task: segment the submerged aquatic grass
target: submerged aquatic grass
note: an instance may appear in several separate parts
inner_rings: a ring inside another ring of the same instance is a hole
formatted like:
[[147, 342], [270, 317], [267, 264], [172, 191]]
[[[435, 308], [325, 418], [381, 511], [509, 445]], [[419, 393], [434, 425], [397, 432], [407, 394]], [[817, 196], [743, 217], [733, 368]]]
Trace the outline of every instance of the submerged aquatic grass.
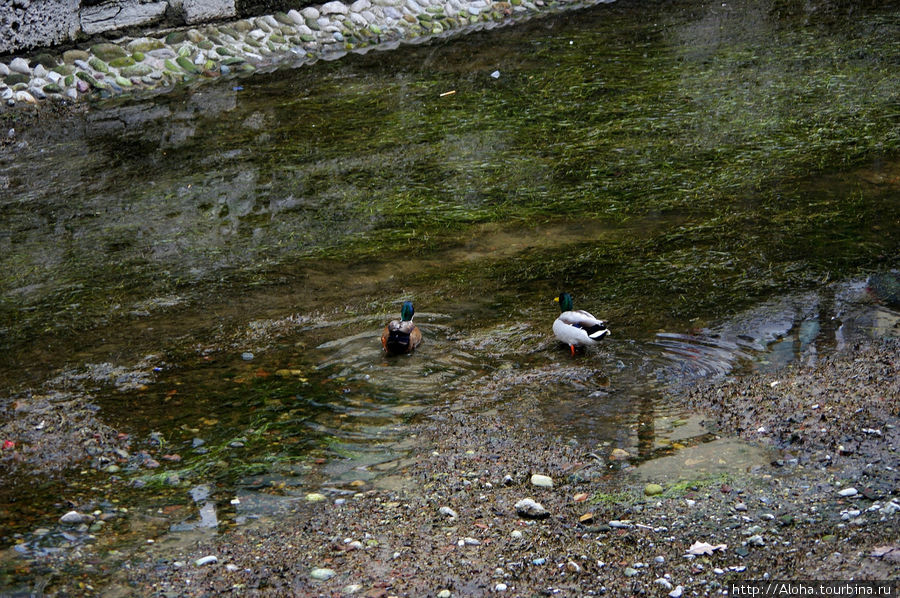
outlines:
[[[341, 263], [430, 255], [465, 242], [486, 223], [519, 223], [526, 231], [554, 218], [619, 225], [654, 217], [663, 225], [619, 238], [470, 264], [433, 264], [413, 278], [431, 290], [438, 281], [457, 294], [470, 276], [506, 285], [603, 285], [593, 298], [651, 312], [674, 302], [673, 317], [699, 317], [742, 297], [759, 297], [772, 290], [891, 265], [897, 250], [895, 184], [859, 189], [839, 177], [831, 179], [839, 193], [816, 187], [816, 179], [864, 167], [877, 159], [896, 160], [899, 148], [896, 8], [875, 6], [833, 23], [782, 15], [781, 4], [741, 3], [720, 7], [681, 2], [664, 6], [603, 6], [431, 45], [396, 50], [389, 61], [374, 53], [248, 79], [242, 92], [203, 88], [194, 96], [163, 98], [134, 107], [116, 107], [109, 120], [136, 123], [88, 138], [90, 149], [66, 193], [65, 225], [53, 219], [61, 189], [39, 189], [37, 172], [14, 169], [9, 176], [11, 191], [28, 197], [30, 204], [6, 204], [0, 216], [10, 223], [35, 206], [48, 222], [30, 217], [0, 238], [4, 251], [0, 322], [7, 345], [41, 334], [82, 329], [144, 313], [147, 299], [173, 295], [183, 305], [252, 287], [302, 278], [305, 267], [324, 258]], [[23, 159], [41, 172], [58, 170], [66, 150]], [[61, 250], [47, 254], [45, 237], [59, 233]], [[142, 109], [163, 113], [142, 121]], [[163, 138], [159, 153], [147, 149]]]

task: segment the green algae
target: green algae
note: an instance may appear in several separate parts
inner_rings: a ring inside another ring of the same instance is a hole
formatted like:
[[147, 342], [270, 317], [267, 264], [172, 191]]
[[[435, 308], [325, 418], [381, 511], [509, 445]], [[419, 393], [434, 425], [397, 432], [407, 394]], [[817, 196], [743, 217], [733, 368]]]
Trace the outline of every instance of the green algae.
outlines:
[[[462, 296], [476, 288], [500, 295], [569, 285], [618, 316], [657, 321], [709, 318], [787, 288], [800, 288], [893, 265], [897, 251], [895, 183], [869, 184], [860, 178], [867, 170], [892, 172], [898, 150], [896, 59], [897, 22], [890, 8], [863, 12], [837, 25], [782, 21], [755, 4], [728, 11], [709, 8], [719, 25], [715, 29], [687, 3], [639, 14], [629, 7], [603, 7], [425, 47], [396, 50], [389, 65], [375, 53], [246, 80], [232, 111], [197, 117], [186, 140], [145, 161], [143, 132], [91, 140], [100, 151], [114, 153], [121, 168], [115, 178], [136, 183], [107, 190], [106, 208], [146, 206], [140, 218], [165, 233], [134, 243], [107, 247], [112, 263], [93, 262], [75, 247], [64, 262], [63, 282], [48, 285], [32, 257], [5, 251], [3, 289], [44, 289], [23, 312], [5, 291], [0, 326], [25, 339], [31, 330], [64, 330], [116, 317], [144, 293], [212, 293], [294, 277], [322, 259], [351, 263], [365, 260], [422, 259], [464, 245], [482, 227], [497, 223], [517, 224], [525, 236], [541, 232], [543, 223], [591, 221], [629, 233], [421, 269], [404, 280], [428, 293]], [[138, 239], [140, 232], [110, 221], [110, 236]], [[164, 138], [169, 123], [160, 120], [142, 128]], [[105, 246], [106, 232], [89, 233], [95, 246]], [[168, 60], [174, 78], [183, 77], [183, 68]], [[634, 222], [656, 222], [652, 227], [628, 228]], [[149, 169], [155, 185], [142, 184]], [[110, 151], [123, 144], [136, 151]], [[239, 164], [221, 156], [240, 155]]]

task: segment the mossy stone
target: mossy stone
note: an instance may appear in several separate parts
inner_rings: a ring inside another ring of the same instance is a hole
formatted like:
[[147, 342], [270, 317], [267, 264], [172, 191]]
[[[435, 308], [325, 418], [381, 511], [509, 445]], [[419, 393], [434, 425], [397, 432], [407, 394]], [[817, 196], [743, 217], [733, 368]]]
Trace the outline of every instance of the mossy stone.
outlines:
[[284, 37], [279, 34], [277, 34], [273, 33], [270, 37], [270, 41], [276, 44], [283, 44], [286, 42], [285, 41]]
[[126, 51], [121, 47], [115, 44], [109, 43], [100, 43], [91, 47], [91, 53], [96, 57], [104, 62], [108, 62], [116, 58], [123, 57], [127, 55]]
[[92, 57], [88, 60], [88, 64], [96, 71], [101, 72], [105, 74], [109, 73], [109, 68], [107, 64], [102, 60], [96, 57]]
[[165, 68], [172, 72], [178, 74], [183, 73], [182, 69], [174, 62], [170, 59], [165, 59], [164, 64]]
[[153, 68], [149, 65], [145, 64], [135, 64], [120, 69], [120, 75], [127, 77], [142, 77], [148, 75], [153, 72]]
[[117, 58], [109, 62], [109, 66], [117, 68], [120, 68], [134, 65], [135, 61], [132, 57], [128, 56], [124, 56], [126, 57]]
[[53, 68], [52, 71], [64, 76], [66, 76], [74, 74], [75, 70], [74, 66], [62, 64]]
[[59, 94], [63, 92], [63, 89], [57, 84], [53, 83], [49, 83], [42, 88], [42, 91], [49, 94]]
[[313, 42], [316, 40], [315, 36], [310, 34], [302, 34], [299, 36], [302, 41], [306, 43]]
[[207, 40], [203, 40], [197, 43], [198, 47], [204, 50], [211, 50], [214, 48], [214, 44], [211, 41]]
[[129, 88], [133, 86], [133, 83], [129, 79], [122, 76], [115, 76], [115, 82], [119, 85], [124, 88]]
[[72, 65], [77, 60], [87, 61], [90, 57], [90, 55], [88, 52], [81, 50], [74, 49], [65, 51], [62, 55], [64, 63], [68, 65]]
[[217, 47], [216, 49], [216, 53], [222, 56], [234, 56], [234, 53], [228, 49], [224, 47]]
[[238, 31], [231, 27], [224, 26], [220, 28], [220, 32], [231, 37], [235, 39], [239, 39], [241, 37]]
[[286, 14], [282, 12], [275, 12], [273, 16], [274, 16], [275, 20], [282, 24], [289, 25], [293, 25], [293, 20]]
[[173, 31], [167, 35], [165, 39], [165, 43], [169, 45], [173, 45], [183, 43], [187, 37], [184, 31]]
[[245, 43], [249, 46], [256, 48], [257, 48], [261, 47], [261, 43], [258, 41], [250, 37], [245, 38]]
[[70, 74], [64, 78], [64, 83], [66, 87], [70, 87], [74, 84], [75, 80], [75, 78], [74, 74]]
[[198, 74], [199, 70], [189, 59], [183, 56], [178, 56], [176, 59], [176, 63], [186, 72], [194, 74]]
[[238, 57], [228, 57], [230, 58], [225, 58], [222, 62], [223, 65], [231, 66], [245, 63], [245, 59]]
[[664, 489], [661, 485], [653, 483], [648, 483], [644, 488], [644, 494], [648, 496], [655, 496], [663, 493]]
[[137, 51], [139, 52], [134, 52], [132, 55], [132, 59], [136, 62], [142, 62], [144, 61], [146, 57], [144, 53]]
[[104, 83], [100, 82], [91, 75], [83, 71], [79, 71], [75, 74], [81, 79], [87, 83], [92, 87], [96, 89], [103, 90], [108, 89], [108, 86]]
[[11, 73], [5, 77], [5, 83], [11, 87], [19, 83], [26, 83], [30, 81], [30, 76], [24, 74], [18, 73]]
[[54, 56], [48, 53], [40, 53], [31, 58], [31, 63], [32, 66], [39, 64], [48, 69], [52, 69], [59, 65], [59, 60]]
[[245, 20], [241, 20], [236, 22], [232, 26], [232, 28], [237, 31], [243, 33], [247, 33], [253, 29], [253, 25]]
[[130, 51], [135, 54], [140, 53], [144, 54], [153, 50], [165, 48], [164, 44], [161, 40], [154, 38], [141, 38], [132, 41], [127, 46]]

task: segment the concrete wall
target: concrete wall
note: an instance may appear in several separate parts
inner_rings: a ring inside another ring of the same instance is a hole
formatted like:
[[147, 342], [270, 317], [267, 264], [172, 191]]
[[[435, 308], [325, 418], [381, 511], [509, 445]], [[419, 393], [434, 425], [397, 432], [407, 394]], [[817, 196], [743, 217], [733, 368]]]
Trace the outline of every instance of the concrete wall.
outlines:
[[103, 0], [99, 2], [95, 0], [0, 0], [0, 54], [8, 54], [30, 49], [53, 46], [108, 32], [138, 27], [191, 25], [215, 20], [234, 18], [237, 14], [235, 0]]

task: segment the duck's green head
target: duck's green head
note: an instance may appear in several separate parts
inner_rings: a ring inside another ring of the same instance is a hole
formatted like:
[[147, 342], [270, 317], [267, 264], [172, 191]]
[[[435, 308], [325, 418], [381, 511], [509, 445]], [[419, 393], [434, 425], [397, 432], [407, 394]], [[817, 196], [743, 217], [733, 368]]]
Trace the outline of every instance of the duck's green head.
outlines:
[[414, 309], [412, 301], [406, 301], [402, 304], [401, 313], [401, 321], [411, 321], [413, 317], [414, 313]]
[[567, 292], [563, 292], [558, 297], [553, 300], [559, 302], [560, 306], [561, 312], [572, 311], [573, 309], [573, 299], [572, 295]]

